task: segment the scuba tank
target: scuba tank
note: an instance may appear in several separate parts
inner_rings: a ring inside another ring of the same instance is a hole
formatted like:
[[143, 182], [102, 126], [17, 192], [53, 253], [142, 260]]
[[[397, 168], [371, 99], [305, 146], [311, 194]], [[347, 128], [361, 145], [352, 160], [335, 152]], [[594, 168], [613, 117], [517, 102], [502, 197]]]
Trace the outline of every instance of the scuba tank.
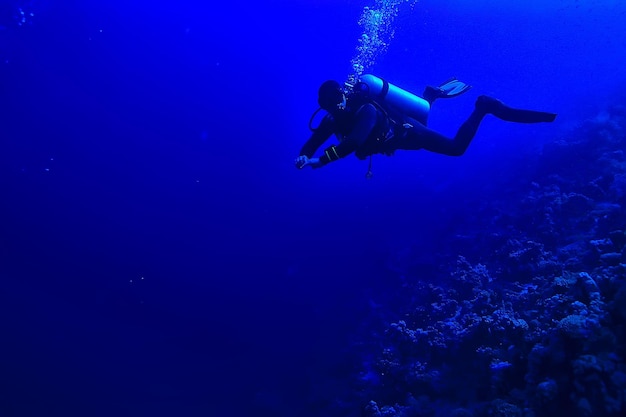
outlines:
[[353, 93], [357, 95], [374, 101], [385, 107], [395, 110], [426, 125], [428, 116], [430, 109], [430, 103], [424, 99], [398, 87], [389, 83], [385, 80], [370, 74], [364, 74], [352, 88]]

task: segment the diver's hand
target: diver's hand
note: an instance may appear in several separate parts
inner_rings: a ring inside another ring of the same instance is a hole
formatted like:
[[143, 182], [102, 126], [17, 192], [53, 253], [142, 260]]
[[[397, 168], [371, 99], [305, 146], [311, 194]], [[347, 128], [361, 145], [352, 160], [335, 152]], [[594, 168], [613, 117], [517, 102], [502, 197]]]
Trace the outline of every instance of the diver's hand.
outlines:
[[309, 158], [307, 156], [303, 155], [302, 155], [297, 158], [296, 157], [295, 164], [296, 168], [301, 169], [305, 167], [309, 162]]
[[301, 155], [295, 160], [295, 164], [298, 169], [301, 169], [307, 166], [310, 166], [315, 169], [315, 168], [319, 168], [323, 166], [322, 162], [321, 164], [319, 158], [309, 158], [305, 155]]

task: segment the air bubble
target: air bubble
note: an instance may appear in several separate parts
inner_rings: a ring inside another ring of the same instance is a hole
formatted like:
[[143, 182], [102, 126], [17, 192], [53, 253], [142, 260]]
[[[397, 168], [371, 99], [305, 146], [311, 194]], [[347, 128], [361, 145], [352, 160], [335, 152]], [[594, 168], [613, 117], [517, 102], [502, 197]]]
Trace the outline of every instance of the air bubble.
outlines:
[[351, 82], [357, 80], [365, 71], [374, 65], [378, 57], [385, 53], [391, 40], [393, 39], [395, 31], [394, 21], [399, 12], [399, 6], [404, 3], [409, 3], [412, 9], [418, 0], [376, 0], [375, 7], [364, 7], [358, 22], [363, 31], [362, 35], [358, 38], [358, 44], [356, 48], [356, 54], [351, 60], [351, 65], [354, 72], [347, 78]]

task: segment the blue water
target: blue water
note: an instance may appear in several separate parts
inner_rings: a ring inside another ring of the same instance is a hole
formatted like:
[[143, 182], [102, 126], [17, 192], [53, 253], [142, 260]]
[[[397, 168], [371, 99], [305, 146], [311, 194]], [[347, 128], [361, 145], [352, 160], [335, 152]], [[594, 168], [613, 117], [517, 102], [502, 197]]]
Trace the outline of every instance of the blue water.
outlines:
[[326, 79], [346, 80], [362, 29], [357, 23], [364, 7], [375, 5], [370, 1], [280, 1], [205, 5], [195, 1], [5, 1], [0, 24], [0, 181], [2, 221], [0, 232], [0, 416], [323, 416], [332, 402], [351, 397], [353, 369], [367, 364], [354, 348], [371, 342], [370, 316], [380, 308], [395, 318], [394, 297], [402, 287], [401, 266], [419, 264], [424, 272], [437, 268], [434, 256], [449, 249], [446, 242], [476, 220], [470, 203], [517, 195], [525, 168], [539, 155], [543, 143], [555, 140], [583, 120], [594, 116], [626, 94], [626, 5], [618, 1], [553, 0], [511, 1], [421, 0], [412, 8], [402, 3], [389, 48], [368, 71], [417, 93], [454, 75], [474, 88], [455, 100], [438, 100], [429, 120], [430, 126], [452, 136], [480, 94], [493, 95], [512, 105], [559, 113], [555, 124], [519, 125], [488, 118], [462, 159], [420, 152], [398, 152], [393, 158], [374, 157], [372, 180], [366, 180], [367, 162], [350, 157], [318, 170], [296, 170], [292, 163], [310, 133], [306, 124], [316, 107], [317, 87]]

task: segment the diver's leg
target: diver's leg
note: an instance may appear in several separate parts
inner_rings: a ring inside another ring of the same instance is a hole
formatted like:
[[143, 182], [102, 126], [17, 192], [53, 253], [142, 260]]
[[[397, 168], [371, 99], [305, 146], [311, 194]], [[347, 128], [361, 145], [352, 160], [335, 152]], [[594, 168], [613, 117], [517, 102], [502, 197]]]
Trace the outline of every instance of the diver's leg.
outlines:
[[476, 109], [483, 111], [485, 113], [489, 113], [502, 120], [520, 123], [529, 123], [552, 122], [556, 119], [556, 114], [552, 113], [530, 110], [512, 108], [506, 105], [499, 100], [491, 97], [482, 95], [477, 98], [476, 105]]
[[418, 150], [422, 149], [451, 156], [460, 156], [465, 152], [475, 135], [482, 120], [486, 114], [492, 114], [502, 120], [521, 123], [553, 122], [557, 114], [531, 110], [511, 108], [498, 100], [487, 96], [479, 96], [476, 102], [474, 110], [466, 121], [461, 125], [454, 138], [451, 139], [419, 123], [415, 123], [412, 128], [408, 129], [403, 137], [393, 144], [393, 149], [412, 150]]
[[405, 135], [395, 144], [394, 149], [405, 150], [418, 150], [422, 149], [450, 156], [459, 156], [463, 155], [476, 133], [481, 122], [485, 115], [483, 111], [479, 109], [475, 109], [470, 115], [468, 119], [460, 126], [454, 138], [449, 138], [438, 132], [418, 123], [406, 131]]

